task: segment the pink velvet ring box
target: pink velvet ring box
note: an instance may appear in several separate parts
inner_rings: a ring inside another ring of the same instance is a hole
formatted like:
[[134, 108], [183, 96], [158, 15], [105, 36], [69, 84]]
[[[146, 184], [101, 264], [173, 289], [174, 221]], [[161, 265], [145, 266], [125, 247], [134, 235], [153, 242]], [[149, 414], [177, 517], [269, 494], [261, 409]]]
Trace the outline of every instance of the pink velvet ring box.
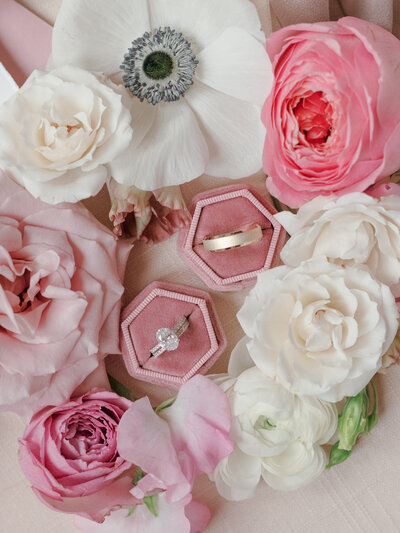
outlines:
[[[161, 282], [153, 282], [136, 297], [122, 313], [120, 330], [121, 348], [125, 364], [130, 375], [138, 379], [160, 385], [177, 389], [197, 373], [205, 374], [226, 348], [226, 338], [210, 296], [207, 292], [187, 286]], [[150, 358], [150, 351], [157, 344], [156, 333], [160, 328], [173, 329], [182, 317], [188, 317], [189, 325], [185, 332], [180, 336], [178, 349], [167, 351], [155, 358]]]
[[[212, 190], [195, 196], [190, 207], [192, 218], [191, 225], [181, 231], [178, 244], [179, 253], [210, 289], [221, 291], [231, 291], [240, 290], [254, 283], [258, 273], [273, 267], [279, 263], [280, 251], [285, 241], [286, 233], [274, 216], [276, 209], [252, 187], [244, 184], [240, 184]], [[262, 238], [257, 242], [240, 247], [219, 251], [207, 251], [202, 243], [204, 239], [241, 230], [255, 224], [262, 228]]]

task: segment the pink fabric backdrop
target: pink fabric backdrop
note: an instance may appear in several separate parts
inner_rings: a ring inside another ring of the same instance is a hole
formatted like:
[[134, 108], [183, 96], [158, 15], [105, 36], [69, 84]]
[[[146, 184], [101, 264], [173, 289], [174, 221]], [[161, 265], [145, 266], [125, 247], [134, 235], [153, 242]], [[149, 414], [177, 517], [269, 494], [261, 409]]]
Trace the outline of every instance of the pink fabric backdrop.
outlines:
[[[291, 493], [281, 493], [261, 485], [254, 500], [238, 503], [227, 502], [219, 497], [213, 485], [204, 477], [196, 486], [195, 498], [210, 506], [212, 519], [206, 533], [398, 533], [400, 529], [400, 507], [398, 503], [398, 479], [400, 468], [398, 445], [400, 438], [400, 390], [398, 386], [400, 371], [398, 367], [377, 379], [381, 401], [379, 424], [370, 437], [363, 439], [348, 462], [327, 472], [307, 488]], [[74, 529], [71, 517], [47, 510], [34, 496], [18, 467], [16, 441], [23, 431], [24, 421], [11, 414], [0, 414], [0, 533], [73, 533]], [[176, 236], [168, 241], [152, 248], [140, 243], [133, 250], [127, 267], [125, 303], [129, 301], [151, 281], [159, 280], [184, 283], [205, 289], [204, 285], [176, 254]], [[259, 10], [265, 32], [290, 22], [341, 17], [340, 7], [334, 0], [328, 7], [328, 0], [271, 0], [273, 10], [268, 7], [268, 0], [253, 0]], [[217, 293], [210, 290], [229, 342], [225, 354], [211, 370], [215, 372], [226, 371], [230, 350], [243, 335], [235, 316], [243, 301], [246, 291], [235, 293]], [[348, 13], [376, 20], [398, 32], [399, 0], [341, 0]], [[148, 393], [154, 402], [164, 400], [171, 392], [131, 379], [125, 371], [120, 356], [110, 356], [108, 363], [110, 372], [139, 395]], [[53, 22], [61, 0], [20, 0], [48, 22]], [[208, 177], [203, 177], [183, 187], [185, 196], [188, 201], [197, 193], [213, 187], [229, 184], [228, 180], [214, 180]], [[104, 191], [96, 198], [85, 203], [103, 223], [107, 223], [108, 200]], [[261, 173], [246, 181], [265, 193], [263, 177]], [[0, 11], [11, 0], [0, 0]], [[13, 30], [21, 35], [21, 27]]]

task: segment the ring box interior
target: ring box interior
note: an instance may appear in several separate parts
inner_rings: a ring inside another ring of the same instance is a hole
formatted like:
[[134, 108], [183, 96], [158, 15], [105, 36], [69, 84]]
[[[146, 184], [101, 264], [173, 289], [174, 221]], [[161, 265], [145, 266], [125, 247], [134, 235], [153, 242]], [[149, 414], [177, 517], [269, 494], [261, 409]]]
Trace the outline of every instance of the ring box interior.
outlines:
[[[122, 313], [120, 333], [122, 354], [129, 374], [138, 379], [177, 389], [197, 373], [205, 374], [226, 348], [226, 338], [210, 296], [207, 292], [187, 286], [158, 282], [153, 282], [132, 301]], [[156, 332], [161, 328], [172, 329], [183, 317], [188, 317], [189, 326], [179, 339], [179, 345], [176, 350], [167, 351], [155, 358], [150, 358], [150, 351], [157, 345]]]
[[[279, 263], [279, 255], [287, 234], [275, 218], [276, 211], [272, 205], [253, 188], [244, 184], [240, 184], [216, 189], [202, 193], [194, 197], [190, 209], [193, 218], [191, 224], [180, 232], [178, 244], [178, 250], [181, 256], [205, 283], [209, 288], [220, 291], [231, 291], [240, 290], [254, 284], [258, 273], [273, 267]], [[261, 240], [244, 246], [220, 251], [207, 251], [202, 243], [204, 239], [244, 229], [257, 223], [262, 229], [263, 236]]]

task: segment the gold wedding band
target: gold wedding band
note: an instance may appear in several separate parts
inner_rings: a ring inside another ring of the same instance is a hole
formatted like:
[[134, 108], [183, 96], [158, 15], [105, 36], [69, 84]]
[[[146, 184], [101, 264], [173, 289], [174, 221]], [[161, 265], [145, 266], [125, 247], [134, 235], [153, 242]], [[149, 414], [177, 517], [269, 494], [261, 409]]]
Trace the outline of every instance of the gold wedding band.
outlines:
[[208, 251], [224, 251], [253, 244], [261, 240], [263, 236], [261, 225], [255, 224], [247, 228], [232, 232], [205, 238], [203, 241], [204, 248]]

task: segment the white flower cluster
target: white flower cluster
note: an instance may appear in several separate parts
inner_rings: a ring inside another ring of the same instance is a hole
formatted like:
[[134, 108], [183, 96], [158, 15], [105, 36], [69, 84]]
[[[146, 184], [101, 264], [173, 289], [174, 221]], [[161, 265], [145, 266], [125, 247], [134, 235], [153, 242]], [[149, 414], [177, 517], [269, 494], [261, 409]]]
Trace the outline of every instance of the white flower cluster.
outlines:
[[217, 177], [243, 178], [261, 169], [265, 130], [260, 117], [261, 107], [273, 84], [272, 66], [265, 49], [265, 38], [256, 9], [250, 0], [218, 0], [218, 10], [214, 0], [188, 0], [182, 4], [181, 0], [154, 3], [149, 0], [131, 3], [124, 0], [71, 0], [62, 4], [54, 27], [51, 65], [56, 68], [49, 72], [35, 71], [16, 94], [0, 107], [0, 167], [35, 196], [49, 203], [75, 202], [97, 194], [111, 176], [121, 185], [152, 191], [185, 183], [205, 173]]
[[385, 363], [383, 358], [397, 335], [399, 314], [395, 298], [400, 277], [400, 195], [375, 198], [363, 193], [353, 193], [340, 197], [317, 197], [299, 209], [297, 214], [283, 212], [275, 215], [291, 236], [281, 253], [284, 265], [261, 274], [238, 314], [239, 321], [246, 335], [233, 351], [228, 376], [219, 379], [230, 400], [234, 419], [232, 434], [236, 447], [233, 454], [220, 463], [213, 475], [222, 496], [235, 500], [251, 497], [261, 477], [273, 488], [287, 490], [298, 488], [315, 478], [326, 467], [327, 459], [321, 446], [330, 442], [337, 428], [337, 402], [361, 392]]

